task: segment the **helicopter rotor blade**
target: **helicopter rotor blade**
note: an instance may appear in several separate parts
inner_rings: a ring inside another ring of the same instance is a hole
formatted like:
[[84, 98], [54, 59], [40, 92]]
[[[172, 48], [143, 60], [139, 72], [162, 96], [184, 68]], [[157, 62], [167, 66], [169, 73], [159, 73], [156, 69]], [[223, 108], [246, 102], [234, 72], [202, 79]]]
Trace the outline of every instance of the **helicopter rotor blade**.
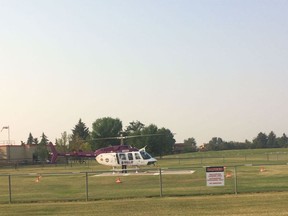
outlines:
[[139, 137], [143, 137], [156, 136], [162, 136], [165, 134], [148, 134], [144, 135], [137, 135], [125, 136], [113, 137], [97, 138], [91, 140], [106, 140], [119, 139], [117, 140], [126, 139]]
[[155, 136], [162, 136], [165, 134], [145, 134], [147, 135], [143, 134], [145, 135], [136, 135], [126, 136], [124, 137], [125, 139], [128, 138], [144, 137]]

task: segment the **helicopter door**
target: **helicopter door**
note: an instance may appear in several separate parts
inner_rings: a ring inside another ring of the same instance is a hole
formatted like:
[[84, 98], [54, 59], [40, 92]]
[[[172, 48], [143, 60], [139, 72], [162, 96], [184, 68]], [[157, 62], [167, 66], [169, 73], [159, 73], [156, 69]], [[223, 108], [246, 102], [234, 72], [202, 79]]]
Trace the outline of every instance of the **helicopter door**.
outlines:
[[129, 161], [133, 161], [133, 157], [132, 153], [128, 153], [128, 159]]
[[127, 154], [125, 153], [119, 153], [117, 154], [119, 159], [119, 164], [122, 165], [127, 165], [128, 160], [127, 159]]
[[135, 152], [134, 154], [135, 162], [134, 160], [134, 165], [140, 166], [141, 164], [142, 166], [143, 159], [142, 161], [141, 155], [137, 152]]
[[117, 160], [118, 164], [123, 165], [132, 165], [133, 163], [133, 157], [132, 153], [128, 152], [130, 153], [117, 153]]
[[137, 151], [135, 154], [135, 159], [137, 160], [141, 160], [141, 157], [139, 153]]
[[127, 158], [125, 153], [118, 153], [119, 155], [119, 161], [121, 165], [126, 165]]

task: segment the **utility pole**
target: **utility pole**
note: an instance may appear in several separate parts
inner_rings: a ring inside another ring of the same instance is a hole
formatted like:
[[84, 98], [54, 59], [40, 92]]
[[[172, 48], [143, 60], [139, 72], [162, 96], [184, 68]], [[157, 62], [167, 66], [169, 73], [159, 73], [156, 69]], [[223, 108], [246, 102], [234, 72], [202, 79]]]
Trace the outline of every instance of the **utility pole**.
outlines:
[[10, 138], [10, 127], [8, 126], [3, 126], [1, 130], [2, 133], [3, 129], [7, 129], [8, 131], [8, 145], [11, 145]]

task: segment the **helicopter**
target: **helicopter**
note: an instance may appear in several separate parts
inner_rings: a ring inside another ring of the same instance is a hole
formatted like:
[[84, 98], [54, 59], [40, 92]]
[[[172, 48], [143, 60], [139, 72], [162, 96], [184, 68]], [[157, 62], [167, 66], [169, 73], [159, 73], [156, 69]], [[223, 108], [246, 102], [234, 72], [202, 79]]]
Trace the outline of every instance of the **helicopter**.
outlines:
[[[89, 158], [94, 157], [97, 162], [102, 165], [109, 166], [113, 167], [113, 171], [117, 167], [122, 167], [122, 172], [127, 173], [127, 166], [134, 166], [138, 168], [139, 166], [154, 165], [158, 161], [148, 153], [146, 152], [145, 148], [138, 149], [129, 145], [124, 145], [124, 139], [135, 137], [140, 137], [138, 136], [122, 136], [116, 137], [100, 138], [97, 140], [110, 139], [118, 139], [122, 140], [120, 145], [106, 147], [98, 149], [94, 152], [83, 152], [77, 151], [79, 152], [61, 153], [57, 152], [55, 147], [50, 141], [49, 146], [51, 150], [51, 163], [55, 163], [58, 157], [58, 156], [71, 157], [83, 158], [87, 157]], [[142, 136], [154, 136], [152, 135], [139, 135]]]
[[110, 166], [112, 166], [114, 170], [114, 168], [120, 166], [122, 167], [122, 172], [126, 172], [127, 166], [134, 166], [138, 168], [139, 166], [154, 165], [157, 161], [156, 159], [152, 157], [149, 153], [146, 152], [145, 147], [140, 149], [135, 148], [127, 145], [119, 145], [117, 146], [113, 146], [99, 149], [95, 151], [96, 157], [96, 161], [100, 164]]

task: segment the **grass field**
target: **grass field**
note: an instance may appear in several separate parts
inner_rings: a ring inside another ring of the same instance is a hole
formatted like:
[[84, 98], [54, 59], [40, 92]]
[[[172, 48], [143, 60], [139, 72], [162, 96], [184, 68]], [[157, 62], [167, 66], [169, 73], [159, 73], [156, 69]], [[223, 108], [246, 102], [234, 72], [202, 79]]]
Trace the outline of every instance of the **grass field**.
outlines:
[[154, 215], [161, 216], [174, 215], [189, 216], [194, 215], [221, 216], [225, 215], [236, 216], [244, 215], [255, 216], [276, 216], [287, 215], [288, 192], [274, 193], [269, 193], [246, 194], [238, 195], [219, 195], [207, 196], [185, 197], [148, 198], [111, 200], [87, 202], [67, 202], [45, 203], [15, 204], [6, 204], [0, 205], [1, 216], [6, 216], [11, 215], [15, 216], [20, 215], [28, 215], [32, 216], [47, 215], [98, 215], [121, 216], [127, 215], [132, 216], [141, 216]]
[[[96, 215], [145, 215], [149, 214], [166, 215], [269, 215], [288, 215], [285, 209], [288, 203], [288, 188], [287, 149], [262, 149], [258, 150], [243, 150], [212, 152], [203, 152], [166, 156], [159, 160], [157, 166], [152, 169], [190, 169], [196, 171], [192, 174], [186, 175], [162, 175], [162, 196], [160, 199], [160, 191], [159, 176], [121, 176], [122, 184], [115, 184], [116, 176], [104, 177], [95, 177], [96, 173], [108, 171], [109, 168], [101, 166], [94, 161], [89, 161], [86, 165], [81, 164], [33, 166], [25, 166], [0, 169], [0, 207], [1, 215], [77, 215], [75, 214]], [[225, 187], [206, 187], [205, 166], [214, 166], [222, 165], [226, 167], [225, 174], [232, 173], [232, 177], [225, 179]], [[9, 204], [9, 183], [8, 178], [9, 174], [11, 179], [12, 204]], [[35, 179], [41, 174], [41, 181], [37, 183]], [[88, 194], [85, 186], [88, 181]], [[85, 202], [87, 194], [89, 202]], [[264, 173], [259, 169], [265, 168]]]
[[[10, 177], [11, 191], [11, 203], [29, 202], [74, 201], [97, 200], [143, 198], [160, 197], [160, 195], [165, 197], [178, 196], [190, 196], [226, 194], [238, 194], [259, 192], [288, 191], [288, 182], [287, 184], [288, 172], [287, 165], [267, 165], [263, 166], [238, 166], [235, 174], [235, 167], [226, 167], [225, 173], [232, 173], [231, 177], [225, 179], [225, 186], [217, 187], [206, 187], [206, 172], [204, 167], [190, 167], [194, 172], [193, 174], [179, 175], [162, 175], [160, 186], [160, 175], [154, 175], [145, 176], [139, 175], [121, 176], [122, 184], [116, 184], [115, 181], [119, 174], [108, 176], [95, 176], [105, 171], [87, 171], [87, 177], [85, 172], [75, 172], [73, 167], [73, 172], [63, 172], [62, 168], [52, 169], [50, 166], [40, 170], [28, 168], [26, 170], [14, 171]], [[9, 202], [9, 183], [7, 175], [0, 175], [0, 203], [5, 203]], [[37, 183], [38, 176], [42, 177]], [[259, 170], [265, 168], [264, 173]], [[169, 168], [168, 170], [173, 170], [173, 168]], [[163, 168], [163, 172], [167, 171]], [[177, 167], [177, 170], [182, 168]]]

